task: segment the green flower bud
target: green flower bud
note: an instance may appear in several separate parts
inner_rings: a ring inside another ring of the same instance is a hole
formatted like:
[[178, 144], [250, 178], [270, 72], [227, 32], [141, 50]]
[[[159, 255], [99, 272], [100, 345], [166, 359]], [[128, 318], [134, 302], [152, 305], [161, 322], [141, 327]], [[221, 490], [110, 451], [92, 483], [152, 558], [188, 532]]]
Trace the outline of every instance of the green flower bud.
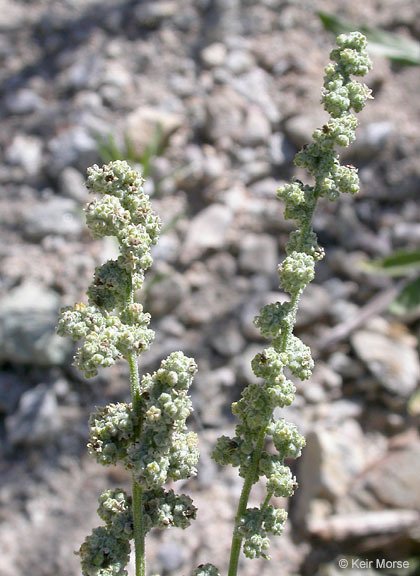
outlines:
[[99, 408], [91, 414], [89, 421], [90, 437], [90, 441], [88, 447], [89, 454], [93, 456], [100, 464], [107, 466], [122, 461], [126, 457], [127, 447], [133, 443], [135, 439], [135, 431], [138, 422], [130, 404], [119, 403], [117, 404], [110, 404], [103, 408]]
[[294, 492], [297, 487], [296, 478], [293, 477], [289, 467], [284, 465], [282, 459], [274, 456], [272, 456], [265, 452], [263, 452], [260, 462], [259, 470], [261, 474], [267, 476], [267, 492], [272, 494], [276, 497], [290, 497]]
[[144, 511], [148, 518], [149, 525], [148, 530], [154, 527], [160, 528], [177, 527], [184, 529], [188, 527], [193, 519], [195, 519], [197, 510], [190, 497], [184, 494], [179, 495], [175, 494], [173, 490], [166, 491], [160, 488], [145, 492], [144, 503]]
[[266, 531], [276, 536], [280, 536], [283, 532], [288, 515], [286, 510], [279, 508], [277, 509], [270, 505], [264, 510], [263, 517], [263, 524]]
[[280, 280], [280, 286], [287, 292], [294, 294], [303, 289], [307, 284], [313, 280], [314, 276], [314, 259], [308, 254], [300, 252], [293, 252], [279, 265], [278, 272]]
[[307, 380], [311, 376], [314, 364], [311, 354], [310, 348], [303, 343], [298, 337], [292, 335], [288, 344], [287, 351], [287, 366], [293, 374], [301, 380]]
[[108, 527], [100, 527], [94, 529], [91, 535], [86, 538], [79, 551], [83, 576], [127, 576], [127, 572], [125, 568], [129, 560], [130, 546], [128, 539], [120, 538]]
[[122, 490], [120, 488], [105, 491], [99, 498], [99, 507], [97, 511], [101, 519], [111, 528], [113, 533], [121, 538], [132, 539], [133, 535], [132, 498]]
[[267, 428], [267, 433], [273, 437], [273, 442], [275, 447], [278, 451], [281, 458], [296, 458], [300, 457], [302, 449], [305, 445], [305, 438], [299, 434], [297, 428], [294, 424], [290, 423], [283, 419], [279, 419], [271, 422]]
[[290, 312], [291, 310], [290, 303], [286, 302], [281, 303], [277, 302], [265, 306], [260, 309], [260, 316], [256, 316], [254, 320], [255, 326], [260, 329], [262, 335], [267, 338], [279, 336], [286, 328], [286, 331], [290, 323]]

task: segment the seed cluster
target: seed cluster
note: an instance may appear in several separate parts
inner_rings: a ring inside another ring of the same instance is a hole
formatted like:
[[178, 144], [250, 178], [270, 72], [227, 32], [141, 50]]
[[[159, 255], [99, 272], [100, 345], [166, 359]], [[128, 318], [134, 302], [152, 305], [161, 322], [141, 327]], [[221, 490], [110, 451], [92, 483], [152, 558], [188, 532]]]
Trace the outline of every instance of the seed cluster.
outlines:
[[[94, 166], [88, 170], [87, 187], [99, 196], [86, 207], [86, 220], [93, 237], [116, 236], [121, 253], [116, 260], [109, 260], [95, 270], [93, 282], [88, 290], [88, 304], [79, 303], [62, 309], [57, 328], [58, 334], [83, 341], [75, 356], [75, 364], [88, 378], [96, 375], [99, 368], [111, 366], [120, 358], [137, 363], [137, 356], [151, 345], [155, 333], [149, 329], [150, 315], [144, 312], [142, 305], [134, 301], [134, 292], [142, 286], [145, 272], [152, 262], [150, 248], [158, 240], [160, 223], [142, 186], [143, 180], [126, 162], [116, 161], [102, 167]], [[178, 527], [185, 529], [195, 517], [196, 509], [188, 496], [162, 488], [167, 479], [185, 479], [195, 474], [198, 457], [197, 435], [186, 430], [186, 421], [192, 409], [188, 391], [197, 369], [195, 362], [180, 352], [173, 352], [155, 373], [144, 375], [133, 397], [133, 403], [116, 403], [94, 410], [89, 419], [90, 440], [88, 446], [89, 454], [104, 466], [120, 463], [132, 473], [136, 489], [141, 490], [141, 522], [145, 533], [153, 528]], [[79, 551], [83, 576], [125, 576], [130, 552], [130, 540], [135, 537], [135, 522], [132, 499], [121, 489], [105, 491], [99, 499], [98, 515], [105, 523], [86, 538]]]
[[[277, 535], [281, 534], [287, 516], [285, 511], [269, 505], [271, 497], [290, 497], [298, 485], [284, 459], [299, 457], [306, 442], [294, 425], [273, 416], [274, 410], [288, 405], [294, 400], [295, 386], [285, 373], [304, 381], [311, 376], [313, 365], [310, 350], [293, 332], [299, 299], [306, 285], [314, 279], [315, 263], [323, 257], [323, 251], [311, 226], [311, 221], [318, 197], [326, 197], [333, 201], [341, 193], [357, 193], [359, 185], [356, 167], [340, 165], [335, 146], [347, 146], [354, 141], [357, 121], [352, 111], [359, 112], [371, 95], [367, 86], [351, 79], [350, 75], [363, 76], [372, 67], [366, 51], [366, 40], [362, 34], [355, 32], [337, 37], [337, 47], [329, 54], [332, 62], [326, 67], [322, 100], [325, 109], [330, 115], [330, 119], [324, 126], [313, 133], [313, 141], [295, 156], [295, 165], [307, 169], [316, 182], [312, 186], [296, 181], [282, 185], [277, 196], [285, 203], [285, 218], [295, 220], [298, 229], [290, 235], [286, 248], [287, 255], [278, 268], [280, 287], [291, 296], [288, 302], [277, 302], [263, 307], [254, 322], [265, 338], [271, 339], [271, 345], [252, 359], [252, 368], [256, 377], [262, 379], [262, 383], [250, 384], [242, 393], [241, 399], [233, 404], [232, 411], [239, 419], [233, 439], [223, 435], [218, 441], [212, 456], [220, 464], [238, 466], [240, 475], [253, 484], [262, 476], [266, 477], [267, 497], [260, 508], [247, 508], [236, 523], [236, 532], [242, 538], [244, 554], [249, 558], [265, 557], [269, 546], [268, 534]], [[278, 455], [271, 454], [265, 450], [263, 440], [270, 435]]]

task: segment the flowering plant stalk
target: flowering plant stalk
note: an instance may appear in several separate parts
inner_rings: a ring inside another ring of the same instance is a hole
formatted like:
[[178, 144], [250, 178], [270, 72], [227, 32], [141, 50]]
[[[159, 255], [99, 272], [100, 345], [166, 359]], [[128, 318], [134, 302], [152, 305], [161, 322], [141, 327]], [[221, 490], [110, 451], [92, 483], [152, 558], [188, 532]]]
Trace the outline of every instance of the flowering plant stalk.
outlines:
[[110, 367], [120, 358], [129, 361], [132, 403], [111, 404], [92, 413], [89, 422], [90, 433], [89, 452], [103, 466], [120, 463], [132, 474], [132, 496], [119, 489], [108, 490], [100, 496], [98, 513], [105, 525], [94, 529], [79, 550], [83, 576], [125, 576], [130, 552], [130, 539], [135, 541], [136, 576], [146, 576], [145, 535], [154, 527], [187, 527], [197, 512], [191, 498], [163, 488], [167, 479], [185, 479], [195, 474], [198, 455], [196, 433], [186, 431], [185, 422], [192, 409], [188, 391], [197, 368], [194, 360], [179, 352], [172, 353], [154, 374], [146, 374], [140, 381], [137, 356], [151, 345], [154, 334], [148, 327], [151, 318], [135, 300], [135, 291], [142, 287], [145, 272], [152, 262], [150, 247], [159, 239], [160, 221], [151, 208], [150, 202], [142, 187], [143, 179], [123, 161], [115, 161], [100, 168], [96, 165], [88, 170], [87, 187], [100, 197], [87, 204], [86, 213], [87, 223], [93, 237], [116, 236], [121, 253], [116, 260], [110, 260], [96, 269], [93, 282], [88, 290], [88, 305], [81, 303], [62, 309], [57, 328], [58, 334], [69, 336], [75, 340], [84, 339], [75, 357], [75, 364], [88, 378], [96, 375], [99, 367]]
[[[297, 482], [285, 462], [285, 458], [298, 458], [306, 441], [298, 432], [296, 426], [274, 416], [274, 410], [292, 404], [296, 387], [285, 374], [285, 370], [302, 381], [310, 377], [313, 365], [310, 349], [293, 332], [299, 301], [305, 286], [314, 279], [315, 263], [323, 257], [323, 252], [312, 229], [311, 220], [319, 198], [325, 197], [332, 201], [342, 193], [357, 194], [359, 187], [357, 168], [340, 165], [335, 145], [347, 147], [354, 141], [357, 120], [352, 111], [360, 112], [372, 93], [366, 85], [351, 79], [351, 76], [364, 76], [372, 66], [366, 51], [367, 41], [361, 33], [355, 32], [337, 37], [337, 48], [330, 53], [331, 62], [325, 69], [322, 103], [330, 116], [329, 121], [313, 133], [313, 142], [303, 148], [295, 157], [295, 165], [307, 170], [314, 180], [313, 186], [297, 181], [281, 186], [277, 195], [285, 203], [285, 219], [294, 219], [298, 227], [290, 236], [286, 249], [287, 256], [278, 268], [280, 287], [291, 296], [288, 302], [277, 302], [263, 307], [254, 322], [264, 337], [271, 340], [271, 345], [253, 358], [252, 367], [255, 376], [264, 382], [252, 384], [243, 390], [241, 399], [232, 405], [232, 411], [239, 419], [233, 439], [226, 436], [219, 438], [213, 454], [215, 461], [222, 465], [230, 464], [239, 467], [239, 473], [244, 480], [234, 525], [228, 576], [236, 576], [241, 548], [247, 558], [268, 557], [267, 552], [270, 544], [269, 535], [281, 535], [288, 515], [286, 511], [271, 504], [272, 497], [291, 497], [297, 487]], [[262, 477], [266, 477], [266, 496], [259, 508], [248, 508], [248, 501], [253, 486]], [[220, 573], [212, 564], [205, 564], [196, 571], [196, 576], [216, 576]], [[264, 447], [267, 436], [271, 437], [278, 454], [272, 455]]]
[[[150, 247], [158, 240], [160, 224], [142, 187], [142, 177], [121, 160], [101, 167], [89, 168], [87, 187], [99, 196], [86, 207], [87, 223], [94, 237], [116, 236], [121, 255], [97, 268], [88, 293], [88, 304], [78, 303], [61, 311], [57, 332], [83, 342], [75, 357], [75, 364], [88, 378], [97, 374], [98, 368], [112, 366], [119, 358], [129, 361], [132, 403], [119, 403], [96, 409], [89, 419], [90, 434], [89, 453], [102, 465], [122, 464], [132, 475], [132, 496], [119, 489], [108, 490], [100, 496], [98, 513], [104, 524], [87, 537], [79, 550], [83, 576], [125, 576], [131, 540], [135, 543], [136, 576], [146, 576], [145, 537], [150, 528], [174, 526], [186, 528], [197, 513], [191, 499], [163, 488], [167, 479], [185, 479], [195, 474], [198, 455], [196, 434], [186, 430], [186, 420], [192, 409], [188, 393], [196, 368], [194, 360], [177, 351], [170, 355], [155, 373], [139, 377], [137, 358], [152, 342], [154, 333], [149, 328], [150, 317], [135, 300], [135, 292], [143, 285], [144, 273], [151, 264]], [[371, 95], [369, 87], [350, 78], [365, 75], [371, 67], [364, 36], [356, 32], [337, 37], [337, 47], [330, 55], [332, 61], [325, 69], [322, 102], [331, 119], [313, 134], [313, 141], [295, 156], [295, 165], [307, 170], [314, 180], [312, 185], [296, 181], [283, 185], [277, 195], [285, 204], [285, 218], [296, 220], [297, 228], [290, 236], [286, 249], [287, 256], [278, 268], [280, 285], [290, 296], [290, 301], [263, 306], [254, 323], [272, 343], [252, 360], [253, 373], [263, 382], [249, 385], [231, 408], [239, 420], [233, 438], [220, 437], [212, 455], [219, 464], [237, 466], [244, 481], [235, 519], [228, 576], [237, 576], [240, 550], [249, 558], [268, 557], [269, 535], [281, 535], [287, 518], [286, 511], [272, 504], [272, 497], [291, 497], [298, 485], [285, 459], [299, 457], [306, 441], [294, 425], [274, 416], [275, 409], [291, 405], [296, 389], [286, 372], [301, 380], [309, 379], [313, 366], [310, 350], [293, 332], [299, 300], [306, 285], [313, 280], [316, 262], [324, 256], [312, 229], [311, 220], [319, 198], [335, 199], [342, 193], [357, 193], [359, 186], [357, 168], [340, 165], [335, 145], [347, 147], [354, 141], [357, 121], [352, 111], [360, 112]], [[266, 495], [259, 508], [248, 508], [252, 487], [262, 477], [266, 477]], [[194, 571], [194, 576], [221, 576], [213, 564], [203, 564]], [[266, 448], [266, 437], [271, 437], [277, 454], [273, 455]]]

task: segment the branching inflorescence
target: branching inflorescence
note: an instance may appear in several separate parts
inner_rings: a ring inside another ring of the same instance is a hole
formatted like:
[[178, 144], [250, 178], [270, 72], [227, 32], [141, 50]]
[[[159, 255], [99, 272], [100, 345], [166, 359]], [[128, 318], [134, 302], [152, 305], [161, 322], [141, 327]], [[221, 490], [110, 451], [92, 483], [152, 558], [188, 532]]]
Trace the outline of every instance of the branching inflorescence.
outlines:
[[[123, 161], [115, 161], [106, 166], [89, 168], [88, 188], [98, 195], [86, 208], [87, 223], [94, 237], [116, 236], [121, 255], [97, 268], [92, 285], [88, 289], [88, 305], [80, 303], [62, 310], [57, 332], [83, 342], [75, 357], [75, 364], [88, 378], [96, 375], [99, 368], [111, 366], [119, 359], [126, 359], [130, 366], [132, 402], [111, 404], [94, 412], [89, 420], [90, 432], [89, 452], [101, 465], [121, 464], [132, 473], [132, 496], [119, 489], [105, 491], [99, 499], [98, 513], [104, 524], [87, 537], [79, 551], [84, 576], [125, 576], [130, 552], [130, 539], [135, 541], [136, 576], [145, 576], [145, 534], [154, 527], [187, 527], [197, 512], [190, 498], [163, 488], [167, 479], [185, 479], [195, 474], [198, 455], [196, 434], [186, 430], [186, 420], [192, 409], [188, 391], [197, 368], [195, 362], [180, 352], [172, 353], [155, 373], [139, 378], [137, 356], [151, 345], [154, 334], [149, 328], [150, 316], [134, 298], [135, 291], [142, 286], [145, 272], [152, 262], [149, 249], [158, 239], [160, 224], [142, 187], [142, 178]], [[233, 438], [221, 436], [212, 456], [220, 464], [237, 466], [244, 483], [235, 520], [228, 576], [236, 576], [241, 548], [247, 558], [267, 557], [271, 536], [282, 534], [288, 514], [271, 503], [273, 497], [290, 497], [298, 486], [285, 459], [299, 457], [306, 441], [294, 425], [275, 417], [275, 410], [292, 404], [296, 390], [291, 378], [308, 379], [314, 366], [310, 350], [293, 332], [299, 300], [306, 285], [314, 279], [315, 263], [324, 256], [312, 229], [311, 220], [319, 197], [335, 200], [341, 193], [357, 193], [358, 177], [356, 167], [340, 165], [335, 146], [347, 146], [354, 141], [357, 121], [352, 111], [359, 112], [370, 97], [370, 88], [350, 78], [365, 75], [371, 66], [366, 50], [366, 38], [356, 32], [337, 37], [338, 47], [331, 52], [331, 63], [326, 67], [322, 102], [331, 119], [313, 134], [313, 141], [295, 156], [295, 165], [307, 170], [314, 180], [313, 186], [297, 181], [281, 186], [277, 195], [285, 203], [285, 218], [296, 220], [297, 228], [290, 236], [286, 249], [287, 256], [278, 267], [280, 287], [291, 296], [287, 302], [269, 304], [261, 309], [254, 323], [271, 344], [251, 361], [253, 372], [260, 382], [249, 385], [231, 409], [239, 421]], [[259, 507], [248, 508], [248, 501], [253, 486], [262, 477], [266, 478], [266, 497]], [[193, 576], [220, 576], [218, 569], [210, 563], [198, 567]], [[267, 436], [271, 438], [277, 453], [273, 455], [266, 447]]]
[[132, 497], [119, 489], [106, 491], [99, 499], [98, 513], [105, 525], [95, 529], [82, 545], [79, 552], [84, 576], [125, 576], [130, 552], [130, 540], [135, 540], [136, 576], [145, 576], [144, 536], [153, 527], [187, 527], [195, 517], [196, 509], [189, 497], [163, 488], [167, 479], [185, 479], [195, 474], [198, 455], [196, 433], [186, 431], [186, 420], [192, 409], [188, 391], [197, 368], [194, 360], [179, 352], [172, 353], [154, 374], [147, 374], [139, 380], [137, 356], [151, 345], [154, 334], [149, 328], [150, 317], [134, 299], [135, 290], [142, 287], [145, 271], [151, 264], [150, 248], [158, 239], [160, 224], [142, 187], [142, 178], [124, 162], [116, 161], [106, 166], [90, 168], [86, 187], [98, 195], [86, 208], [87, 223], [94, 237], [116, 236], [121, 251], [118, 259], [108, 261], [96, 269], [93, 282], [88, 291], [88, 305], [78, 303], [61, 311], [57, 332], [83, 342], [75, 357], [75, 364], [88, 378], [96, 375], [99, 368], [111, 366], [119, 359], [126, 359], [130, 366], [132, 402], [112, 404], [98, 409], [91, 415], [89, 423], [90, 432], [89, 453], [103, 466], [120, 463], [132, 473], [133, 483]]
[[[243, 391], [241, 399], [232, 406], [233, 413], [239, 420], [234, 438], [222, 436], [218, 441], [212, 457], [220, 464], [238, 466], [244, 483], [235, 521], [229, 569], [229, 576], [236, 576], [241, 547], [248, 558], [266, 557], [269, 546], [269, 535], [281, 535], [287, 516], [286, 511], [273, 507], [270, 503], [272, 497], [290, 497], [298, 486], [285, 459], [299, 457], [305, 441], [294, 425], [274, 417], [274, 410], [290, 405], [294, 398], [295, 388], [285, 371], [303, 381], [310, 377], [313, 366], [310, 350], [293, 332], [299, 299], [306, 285], [314, 279], [315, 263], [323, 257], [323, 252], [312, 229], [311, 222], [318, 198], [325, 197], [333, 201], [342, 193], [357, 193], [359, 185], [357, 168], [341, 165], [334, 145], [346, 147], [354, 141], [357, 121], [352, 111], [360, 112], [371, 93], [367, 86], [351, 79], [351, 76], [363, 76], [370, 70], [371, 64], [366, 51], [366, 39], [361, 33], [356, 32], [337, 37], [337, 48], [330, 53], [331, 63], [325, 68], [324, 87], [321, 99], [325, 109], [330, 115], [330, 120], [313, 134], [313, 141], [295, 156], [295, 165], [306, 169], [314, 179], [314, 185], [306, 185], [298, 180], [284, 185], [278, 190], [278, 197], [285, 203], [285, 219], [294, 219], [298, 227], [290, 236], [286, 249], [287, 256], [278, 268], [280, 287], [291, 296], [288, 302], [277, 302], [263, 307], [254, 322], [263, 336], [271, 340], [271, 345], [252, 359], [252, 368], [256, 377], [262, 379], [262, 383], [251, 384]], [[266, 477], [266, 498], [259, 508], [247, 508], [252, 487], [260, 477]], [[264, 449], [267, 436], [271, 437], [278, 454], [274, 455]], [[197, 576], [207, 576], [215, 568], [207, 564], [196, 572]]]

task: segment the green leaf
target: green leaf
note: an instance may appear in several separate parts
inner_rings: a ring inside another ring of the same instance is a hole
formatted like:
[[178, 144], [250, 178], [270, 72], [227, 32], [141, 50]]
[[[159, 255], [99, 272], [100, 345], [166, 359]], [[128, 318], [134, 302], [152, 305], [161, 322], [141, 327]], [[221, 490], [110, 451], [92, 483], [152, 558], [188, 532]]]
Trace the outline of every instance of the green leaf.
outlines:
[[400, 250], [386, 257], [370, 262], [365, 263], [363, 267], [366, 271], [371, 272], [382, 273], [391, 276], [403, 276], [410, 272], [417, 270], [420, 270], [420, 250]]
[[389, 310], [393, 313], [397, 315], [405, 314], [415, 309], [420, 307], [420, 276], [407, 283], [397, 298], [390, 304]]
[[358, 30], [364, 34], [368, 41], [368, 51], [373, 54], [377, 54], [404, 65], [409, 65], [416, 66], [420, 65], [420, 43], [410, 38], [403, 37], [399, 35], [376, 28], [360, 24], [356, 24], [346, 20], [341, 19], [331, 14], [324, 12], [318, 12], [319, 17], [326, 30], [330, 31], [336, 35], [353, 31]]

